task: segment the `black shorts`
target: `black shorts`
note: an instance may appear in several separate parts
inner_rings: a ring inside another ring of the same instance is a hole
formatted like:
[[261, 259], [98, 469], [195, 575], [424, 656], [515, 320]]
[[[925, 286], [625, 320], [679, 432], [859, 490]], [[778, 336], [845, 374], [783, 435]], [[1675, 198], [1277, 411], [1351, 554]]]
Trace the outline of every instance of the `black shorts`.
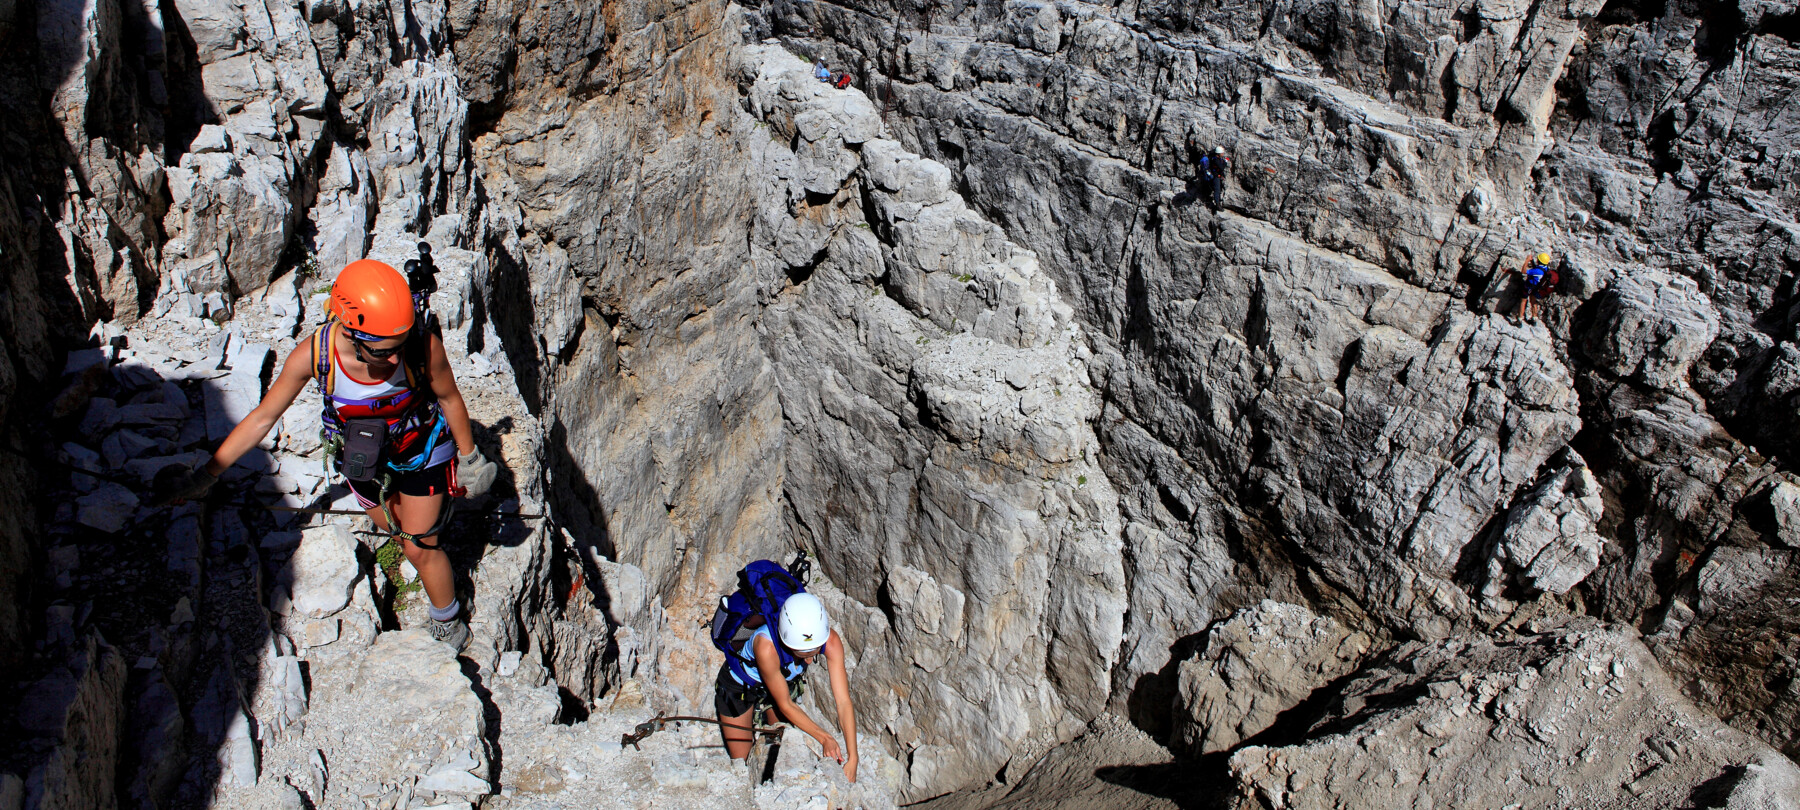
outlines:
[[[729, 663], [722, 665], [715, 683], [715, 709], [721, 718], [737, 717], [752, 711], [758, 703], [768, 701], [768, 690], [760, 684], [747, 685], [738, 683], [731, 673]], [[802, 692], [801, 675], [787, 681], [791, 697], [797, 699]]]
[[[451, 488], [451, 473], [453, 462], [446, 462], [419, 470], [395, 474], [389, 495], [397, 494], [419, 497], [448, 494]], [[378, 479], [358, 482], [346, 480], [346, 484], [356, 496], [359, 506], [365, 509], [380, 508], [380, 483]]]

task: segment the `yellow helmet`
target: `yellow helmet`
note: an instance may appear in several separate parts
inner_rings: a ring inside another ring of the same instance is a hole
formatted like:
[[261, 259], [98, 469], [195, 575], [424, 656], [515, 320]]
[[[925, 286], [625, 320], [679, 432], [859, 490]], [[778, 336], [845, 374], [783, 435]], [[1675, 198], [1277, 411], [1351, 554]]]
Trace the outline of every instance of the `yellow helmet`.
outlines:
[[1537, 264], [1544, 265], [1548, 265], [1552, 260], [1551, 254], [1540, 252], [1535, 257]]

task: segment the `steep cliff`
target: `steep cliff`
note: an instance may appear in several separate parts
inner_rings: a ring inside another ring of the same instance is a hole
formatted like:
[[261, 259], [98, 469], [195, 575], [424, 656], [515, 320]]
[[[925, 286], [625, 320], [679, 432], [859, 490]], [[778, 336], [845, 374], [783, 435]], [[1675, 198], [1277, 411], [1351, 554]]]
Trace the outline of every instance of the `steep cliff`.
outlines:
[[[1517, 795], [1551, 806], [1775, 806], [1800, 778], [1800, 699], [1800, 481], [1789, 458], [1800, 423], [1800, 224], [1800, 11], [1779, 0], [1699, 4], [1586, 0], [1173, 3], [648, 0], [628, 3], [93, 0], [0, 6], [4, 205], [0, 209], [0, 657], [10, 680], [0, 806], [301, 806], [883, 805], [942, 797], [943, 807], [1482, 804]], [[509, 469], [498, 496], [468, 509], [450, 533], [476, 635], [461, 658], [426, 640], [410, 576], [352, 516], [271, 511], [350, 504], [324, 473], [311, 391], [206, 506], [154, 507], [145, 486], [163, 466], [195, 463], [254, 403], [283, 358], [324, 320], [324, 287], [347, 261], [413, 259], [423, 242], [441, 269], [433, 304], [488, 452]], [[657, 712], [707, 712], [717, 663], [704, 626], [742, 563], [804, 552], [846, 642], [865, 755], [857, 787], [795, 742], [774, 783], [756, 788], [692, 727], [628, 749], [615, 738]], [[1538, 319], [1518, 320], [1518, 265], [1538, 250], [1554, 253], [1563, 282]], [[1222, 207], [1204, 205], [1196, 161], [1218, 144], [1233, 161]], [[839, 90], [810, 77], [814, 57], [856, 80]]]
[[[1794, 9], [1780, 4], [1591, 3], [1252, 3], [754, 4], [756, 31], [856, 71], [901, 142], [950, 166], [963, 196], [1041, 258], [1093, 336], [1104, 464], [1122, 492], [1127, 541], [1177, 553], [1129, 554], [1134, 603], [1113, 697], [1168, 687], [1170, 646], [1228, 607], [1268, 595], [1322, 606], [1374, 633], [1429, 637], [1507, 627], [1534, 613], [1592, 613], [1651, 632], [1661, 661], [1684, 673], [1690, 694], [1791, 752], [1795, 653], [1783, 598], [1793, 577], [1771, 504], [1791, 483], [1792, 392], [1784, 381], [1794, 340], [1795, 212]], [[1598, 484], [1597, 537], [1576, 528], [1519, 538], [1544, 485], [1591, 469]], [[1540, 324], [1511, 322], [1520, 286], [1506, 271], [1541, 249], [1559, 256], [1565, 281]], [[1222, 212], [1191, 202], [1196, 158], [1216, 143], [1235, 163]], [[1708, 566], [1758, 582], [1696, 613]], [[1727, 663], [1747, 650], [1767, 676], [1748, 681]]]

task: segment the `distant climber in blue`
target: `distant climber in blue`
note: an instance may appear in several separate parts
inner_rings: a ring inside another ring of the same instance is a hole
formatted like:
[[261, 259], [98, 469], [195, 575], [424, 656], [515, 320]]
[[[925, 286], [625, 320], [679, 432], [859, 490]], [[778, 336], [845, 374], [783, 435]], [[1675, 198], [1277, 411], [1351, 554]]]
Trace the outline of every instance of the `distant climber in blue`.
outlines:
[[1541, 252], [1533, 256], [1518, 270], [1524, 283], [1524, 290], [1520, 301], [1516, 320], [1533, 321], [1538, 318], [1543, 301], [1555, 292], [1561, 276], [1552, 266], [1553, 257], [1548, 253]]
[[1225, 179], [1230, 170], [1230, 163], [1223, 146], [1215, 146], [1210, 154], [1202, 156], [1199, 163], [1201, 185], [1209, 206], [1212, 210], [1217, 210], [1221, 204]]

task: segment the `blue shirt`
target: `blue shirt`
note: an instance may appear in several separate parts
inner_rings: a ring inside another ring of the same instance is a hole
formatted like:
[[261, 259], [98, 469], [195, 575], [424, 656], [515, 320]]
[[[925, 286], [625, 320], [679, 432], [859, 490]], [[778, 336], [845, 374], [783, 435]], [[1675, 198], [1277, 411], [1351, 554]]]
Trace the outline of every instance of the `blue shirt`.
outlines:
[[[770, 639], [771, 643], [779, 644], [770, 633], [769, 627], [766, 623], [763, 627], [758, 628], [750, 638], [746, 640], [740, 651], [740, 655], [746, 660], [743, 669], [756, 684], [762, 684], [763, 680], [758, 666], [754, 663], [755, 657], [754, 647], [758, 637]], [[784, 677], [790, 681], [804, 672], [805, 666], [796, 660], [788, 664]], [[746, 683], [732, 670], [732, 678], [742, 684]]]

